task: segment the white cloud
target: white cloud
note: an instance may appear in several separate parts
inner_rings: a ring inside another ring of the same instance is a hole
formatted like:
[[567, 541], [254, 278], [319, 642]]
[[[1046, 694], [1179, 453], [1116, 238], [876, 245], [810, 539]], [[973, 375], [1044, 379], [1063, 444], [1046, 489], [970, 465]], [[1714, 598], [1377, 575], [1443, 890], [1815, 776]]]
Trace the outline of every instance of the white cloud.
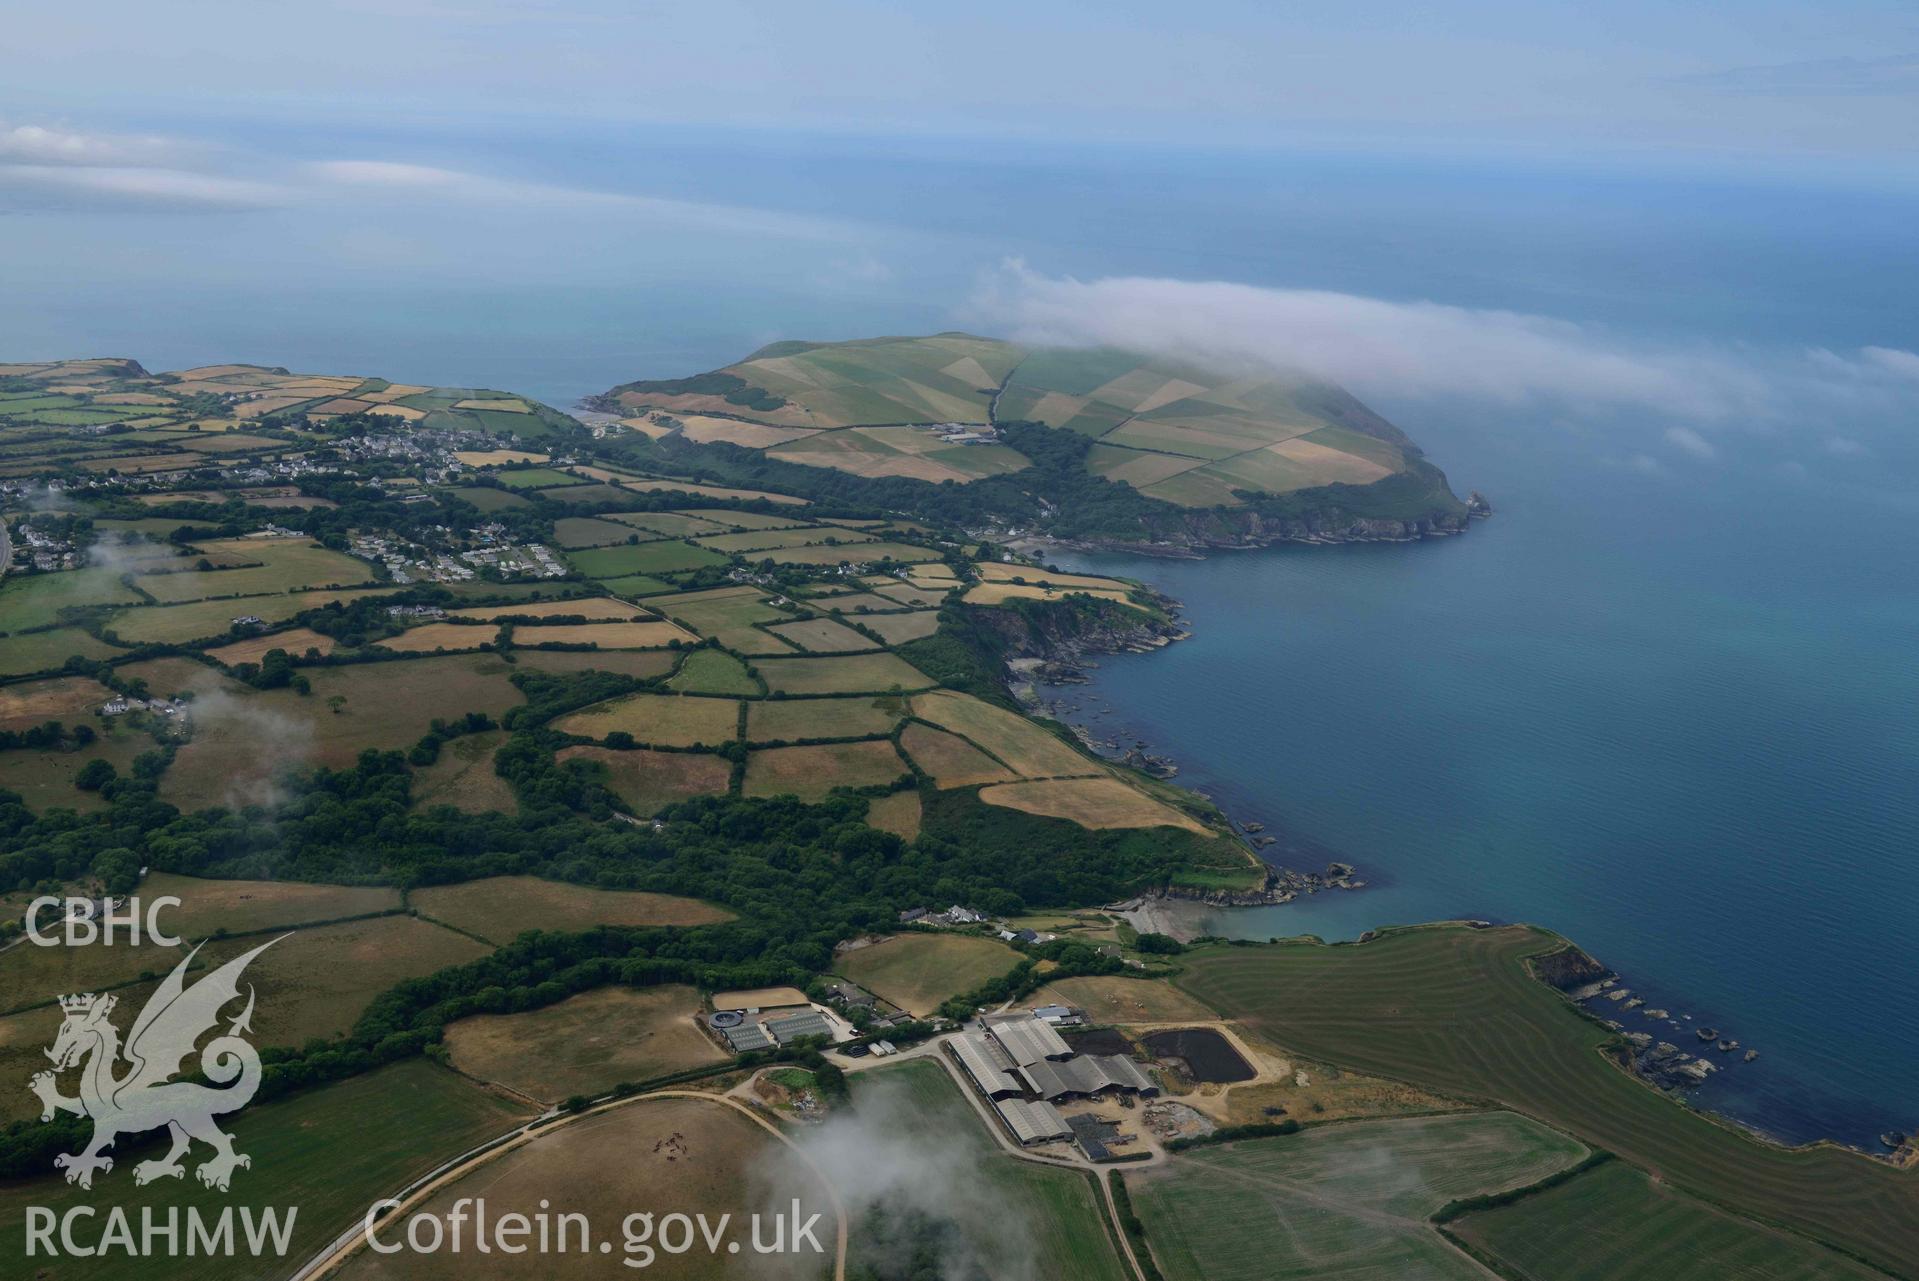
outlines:
[[1675, 426], [1667, 429], [1663, 436], [1668, 444], [1697, 459], [1709, 461], [1718, 458], [1718, 449], [1697, 431], [1683, 426]]
[[1858, 440], [1843, 436], [1834, 436], [1827, 439], [1824, 445], [1826, 452], [1836, 457], [1849, 459], [1861, 457], [1871, 452], [1867, 446]]
[[0, 165], [0, 195], [39, 197], [41, 202], [68, 204], [159, 206], [207, 209], [261, 208], [284, 202], [288, 192], [273, 184], [187, 170], [150, 167], [62, 165]]
[[1082, 280], [1042, 275], [1013, 260], [983, 283], [970, 306], [971, 319], [1029, 342], [1070, 346], [1114, 346], [1171, 355], [1217, 366], [1291, 370], [1340, 382], [1358, 393], [1407, 398], [1467, 398], [1540, 408], [1543, 421], [1593, 411], [1643, 413], [1655, 424], [1679, 419], [1690, 425], [1667, 432], [1666, 443], [1696, 458], [1711, 458], [1719, 447], [1705, 435], [1739, 427], [1773, 431], [1803, 422], [1913, 410], [1919, 389], [1919, 354], [1890, 348], [1866, 348], [1852, 356], [1821, 349], [1764, 353], [1726, 344], [1639, 343], [1597, 327], [1523, 313], [1321, 291], [1258, 287], [1227, 282], [1128, 277]]
[[1898, 349], [1874, 346], [1862, 349], [1863, 357], [1875, 365], [1901, 377], [1919, 381], [1919, 353]]

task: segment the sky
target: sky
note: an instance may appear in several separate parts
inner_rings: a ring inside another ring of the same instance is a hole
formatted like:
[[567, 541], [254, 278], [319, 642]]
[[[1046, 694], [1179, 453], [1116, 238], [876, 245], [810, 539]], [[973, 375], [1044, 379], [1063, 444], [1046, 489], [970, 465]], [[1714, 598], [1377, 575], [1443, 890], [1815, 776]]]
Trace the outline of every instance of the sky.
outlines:
[[1835, 157], [1910, 164], [1919, 129], [1919, 11], [1901, 0], [1574, 3], [1569, 0], [1382, 0], [1356, 5], [1223, 0], [980, 0], [964, 5], [907, 0], [702, 0], [333, 0], [292, 5], [243, 0], [95, 0], [87, 4], [10, 0], [0, 42], [8, 53], [0, 116], [21, 123], [138, 129], [142, 122], [278, 117], [320, 121], [465, 120], [568, 116], [618, 122], [903, 134], [1266, 146], [1349, 146]]

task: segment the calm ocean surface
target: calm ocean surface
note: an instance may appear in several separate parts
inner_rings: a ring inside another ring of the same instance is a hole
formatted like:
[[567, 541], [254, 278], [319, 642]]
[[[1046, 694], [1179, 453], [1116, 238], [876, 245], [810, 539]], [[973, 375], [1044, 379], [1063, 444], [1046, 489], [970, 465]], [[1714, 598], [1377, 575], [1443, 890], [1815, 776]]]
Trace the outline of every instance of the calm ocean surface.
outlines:
[[[1083, 698], [1110, 732], [1145, 738], [1238, 817], [1261, 819], [1361, 865], [1375, 888], [1231, 917], [1234, 933], [1350, 936], [1373, 926], [1461, 915], [1539, 921], [1576, 939], [1652, 1000], [1762, 1051], [1709, 1084], [1702, 1100], [1782, 1136], [1858, 1141], [1919, 1123], [1919, 1002], [1907, 933], [1919, 892], [1919, 424], [1852, 415], [1724, 430], [1710, 459], [1669, 448], [1658, 413], [1596, 415], [1570, 407], [1401, 402], [1359, 386], [1465, 488], [1484, 489], [1499, 513], [1462, 538], [1410, 547], [1279, 549], [1189, 563], [1089, 556], [1078, 563], [1143, 578], [1184, 602], [1196, 637], [1159, 654], [1108, 660]], [[1712, 343], [1750, 355], [1873, 344], [1919, 350], [1919, 195], [1840, 179], [1743, 177], [1687, 162], [1656, 173], [1610, 167], [1243, 153], [1208, 155], [508, 125], [477, 136], [421, 123], [347, 131], [266, 121], [217, 137], [234, 155], [434, 163], [529, 183], [698, 202], [694, 211], [544, 194], [455, 210], [369, 193], [223, 213], [11, 209], [0, 242], [0, 358], [127, 354], [160, 369], [228, 359], [519, 390], [563, 404], [621, 380], [710, 369], [766, 341], [984, 325], [965, 300], [1009, 255], [1051, 275], [1139, 274], [1325, 289], [1543, 313], [1647, 342]], [[207, 135], [204, 120], [88, 121], [103, 128]]]

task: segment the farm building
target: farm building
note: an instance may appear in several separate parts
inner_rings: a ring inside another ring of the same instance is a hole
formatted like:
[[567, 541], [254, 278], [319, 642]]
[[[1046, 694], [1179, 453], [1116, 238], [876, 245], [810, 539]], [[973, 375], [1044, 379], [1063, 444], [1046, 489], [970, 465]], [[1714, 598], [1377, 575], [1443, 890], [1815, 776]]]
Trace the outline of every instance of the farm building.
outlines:
[[1061, 1060], [1072, 1057], [1073, 1050], [1051, 1025], [1027, 1014], [985, 1019], [986, 1033], [996, 1041], [1018, 1067], [1048, 1059]]
[[775, 1044], [774, 1040], [755, 1023], [744, 1023], [737, 1026], [722, 1029], [721, 1034], [734, 1052], [741, 1053], [770, 1048]]
[[1090, 1097], [1110, 1091], [1151, 1096], [1159, 1092], [1157, 1084], [1131, 1059], [1122, 1055], [1078, 1055], [1050, 1025], [1026, 1016], [986, 1021], [983, 1030], [962, 1032], [947, 1041], [948, 1047], [982, 1094], [993, 1101], [1017, 1097], [1049, 1102], [1063, 1098]]
[[834, 1029], [824, 1016], [817, 1011], [807, 1010], [799, 1013], [766, 1020], [763, 1025], [765, 1032], [783, 1047], [805, 1037], [820, 1036], [832, 1038]]
[[1018, 1067], [1014, 1074], [1030, 1093], [1048, 1101], [1070, 1097], [1091, 1097], [1110, 1090], [1126, 1093], [1135, 1093], [1150, 1097], [1159, 1094], [1158, 1086], [1129, 1058], [1117, 1055], [1079, 1055], [1062, 1062], [1043, 1060]]
[[1017, 1096], [1023, 1092], [1011, 1075], [1015, 1065], [997, 1043], [980, 1032], [964, 1031], [949, 1040], [948, 1046], [979, 1089], [990, 1100]]
[[996, 1103], [996, 1111], [1015, 1139], [1023, 1146], [1027, 1146], [1071, 1137], [1072, 1129], [1057, 1110], [1049, 1103], [1009, 1099]]

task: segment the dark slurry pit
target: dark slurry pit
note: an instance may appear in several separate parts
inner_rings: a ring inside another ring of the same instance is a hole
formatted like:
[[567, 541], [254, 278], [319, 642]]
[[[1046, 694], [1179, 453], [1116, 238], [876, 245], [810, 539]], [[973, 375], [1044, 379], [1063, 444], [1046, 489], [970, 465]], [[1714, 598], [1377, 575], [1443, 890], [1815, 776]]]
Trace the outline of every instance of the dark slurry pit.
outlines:
[[1198, 1083], [1227, 1083], [1251, 1080], [1257, 1072], [1222, 1034], [1210, 1029], [1176, 1029], [1148, 1034], [1141, 1043], [1157, 1060], [1175, 1059], [1182, 1060], [1190, 1077]]

